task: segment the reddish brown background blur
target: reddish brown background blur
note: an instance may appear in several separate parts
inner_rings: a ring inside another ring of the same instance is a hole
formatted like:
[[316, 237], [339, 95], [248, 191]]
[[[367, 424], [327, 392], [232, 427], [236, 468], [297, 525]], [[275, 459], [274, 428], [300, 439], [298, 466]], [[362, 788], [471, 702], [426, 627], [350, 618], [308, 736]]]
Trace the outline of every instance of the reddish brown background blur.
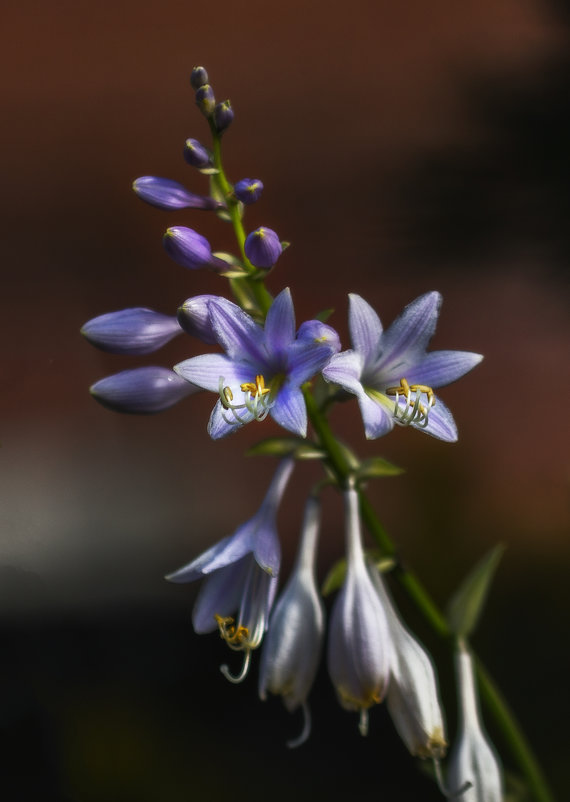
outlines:
[[[567, 762], [568, 462], [568, 257], [570, 93], [569, 16], [563, 3], [502, 0], [306, 3], [196, 4], [176, 2], [38, 2], [9, 3], [3, 29], [3, 241], [0, 591], [4, 643], [1, 722], [9, 744], [3, 776], [11, 800], [124, 800], [313, 799], [317, 789], [332, 800], [376, 791], [391, 800], [418, 798], [439, 798], [429, 782], [410, 773], [411, 763], [381, 710], [374, 712], [370, 739], [362, 743], [352, 717], [338, 709], [324, 673], [315, 697], [315, 737], [298, 753], [285, 752], [282, 743], [300, 725], [275, 704], [256, 701], [254, 676], [244, 690], [226, 686], [216, 668], [225, 655], [215, 639], [194, 637], [189, 624], [192, 590], [167, 585], [161, 578], [252, 514], [266, 487], [273, 466], [263, 461], [243, 462], [242, 450], [276, 428], [253, 426], [218, 444], [204, 433], [212, 398], [198, 397], [152, 419], [113, 415], [89, 399], [88, 385], [107, 374], [146, 362], [170, 365], [199, 351], [199, 344], [179, 339], [152, 358], [135, 360], [96, 353], [77, 334], [83, 321], [104, 312], [140, 304], [170, 313], [190, 294], [225, 291], [218, 278], [188, 273], [167, 259], [159, 241], [166, 226], [182, 222], [200, 229], [217, 249], [232, 249], [230, 228], [202, 213], [165, 213], [145, 206], [132, 195], [131, 181], [142, 173], [168, 176], [205, 192], [205, 181], [180, 158], [185, 137], [206, 138], [206, 125], [193, 105], [188, 79], [193, 64], [205, 64], [219, 99], [230, 97], [237, 117], [224, 142], [229, 176], [262, 178], [265, 196], [246, 216], [246, 226], [268, 225], [293, 243], [269, 281], [272, 291], [291, 285], [300, 321], [331, 305], [346, 346], [346, 293], [358, 292], [373, 304], [387, 324], [410, 299], [437, 288], [445, 300], [433, 346], [481, 351], [486, 360], [470, 377], [442, 392], [459, 422], [460, 442], [452, 446], [400, 429], [380, 443], [365, 444], [355, 406], [347, 405], [333, 415], [339, 431], [363, 453], [381, 453], [407, 468], [406, 476], [370, 488], [380, 516], [439, 603], [444, 604], [470, 566], [500, 539], [508, 546], [475, 643], [511, 701], [553, 783], [561, 786]], [[305, 491], [316, 476], [313, 466], [301, 467], [282, 516], [286, 567], [291, 563]], [[337, 502], [330, 493], [323, 534], [321, 574], [343, 549]], [[417, 618], [410, 619], [440, 659], [443, 681], [450, 681], [449, 659]], [[453, 728], [453, 694], [446, 693]]]

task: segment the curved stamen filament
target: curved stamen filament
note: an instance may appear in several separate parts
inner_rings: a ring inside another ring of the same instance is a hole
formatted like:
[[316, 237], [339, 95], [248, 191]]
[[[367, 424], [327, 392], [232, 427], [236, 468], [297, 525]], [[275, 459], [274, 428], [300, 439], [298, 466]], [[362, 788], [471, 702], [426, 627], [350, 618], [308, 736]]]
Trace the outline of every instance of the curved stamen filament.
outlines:
[[[402, 378], [398, 387], [390, 387], [385, 390], [387, 395], [395, 395], [393, 416], [396, 423], [403, 426], [414, 424], [418, 427], [425, 428], [428, 424], [429, 412], [436, 402], [434, 391], [431, 387], [421, 384], [414, 384], [410, 385], [406, 379]], [[399, 401], [401, 395], [406, 400], [405, 406], [400, 406]], [[427, 406], [421, 402], [422, 394], [425, 394], [427, 399]]]
[[223, 415], [225, 421], [231, 425], [243, 425], [249, 421], [246, 415], [239, 416], [238, 410], [246, 410], [256, 421], [263, 421], [267, 416], [272, 405], [271, 398], [271, 388], [265, 386], [265, 381], [263, 375], [259, 374], [255, 377], [255, 382], [241, 383], [240, 388], [244, 394], [243, 404], [233, 404], [233, 393], [230, 387], [225, 385], [224, 377], [220, 376], [219, 383], [219, 392], [220, 400], [224, 408], [232, 412], [233, 420]]
[[233, 684], [240, 684], [246, 677], [249, 670], [251, 654], [251, 650], [249, 648], [245, 651], [242, 669], [238, 675], [233, 675], [226, 664], [220, 665], [220, 670], [224, 677]]
[[303, 744], [309, 737], [311, 729], [311, 716], [309, 708], [306, 701], [302, 703], [303, 723], [303, 728], [300, 735], [286, 743], [287, 747], [291, 749], [295, 748]]

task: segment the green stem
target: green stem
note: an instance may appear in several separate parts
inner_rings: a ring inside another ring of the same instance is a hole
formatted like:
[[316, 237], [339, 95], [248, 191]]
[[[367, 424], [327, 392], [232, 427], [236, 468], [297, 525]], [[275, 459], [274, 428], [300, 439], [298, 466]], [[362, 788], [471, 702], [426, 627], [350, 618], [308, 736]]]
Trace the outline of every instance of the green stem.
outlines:
[[[477, 672], [483, 700], [501, 732], [513, 758], [523, 774], [537, 802], [555, 802], [542, 773], [538, 762], [508, 706], [481, 662], [477, 658]], [[328, 464], [334, 473], [340, 486], [345, 486], [352, 471], [344, 452], [338, 443], [323, 412], [318, 406], [310, 390], [305, 387], [304, 394], [309, 418], [322, 448], [326, 451]], [[436, 633], [454, 647], [454, 640], [445, 617], [415, 574], [397, 562], [393, 572], [397, 579]], [[384, 555], [392, 557], [397, 556], [397, 549], [382, 525], [363, 491], [359, 490], [361, 512], [364, 522]]]

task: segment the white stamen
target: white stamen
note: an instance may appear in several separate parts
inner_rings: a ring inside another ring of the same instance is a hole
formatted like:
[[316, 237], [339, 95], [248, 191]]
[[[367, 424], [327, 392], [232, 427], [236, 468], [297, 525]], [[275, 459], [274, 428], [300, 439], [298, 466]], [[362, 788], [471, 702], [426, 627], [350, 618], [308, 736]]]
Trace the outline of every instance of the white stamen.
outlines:
[[225, 664], [220, 666], [220, 671], [227, 680], [234, 684], [239, 684], [246, 678], [250, 665], [251, 649], [244, 649], [244, 659], [241, 671], [237, 676], [230, 673], [229, 667]]
[[273, 403], [271, 400], [271, 393], [267, 392], [262, 394], [254, 393], [249, 389], [243, 390], [244, 396], [243, 403], [237, 404], [233, 404], [233, 394], [230, 387], [225, 385], [225, 380], [223, 376], [219, 377], [219, 394], [220, 400], [224, 408], [232, 413], [234, 420], [229, 419], [223, 412], [222, 415], [225, 422], [229, 425], [244, 425], [250, 421], [246, 416], [240, 417], [237, 410], [246, 409], [253, 419], [260, 421], [265, 420]]
[[358, 728], [360, 733], [363, 737], [366, 737], [368, 733], [368, 728], [369, 720], [368, 709], [362, 708], [360, 712], [360, 716]]
[[311, 717], [310, 710], [307, 703], [305, 701], [302, 705], [303, 720], [303, 728], [300, 734], [297, 738], [291, 740], [286, 743], [287, 747], [291, 749], [296, 748], [304, 743], [309, 737], [311, 729]]

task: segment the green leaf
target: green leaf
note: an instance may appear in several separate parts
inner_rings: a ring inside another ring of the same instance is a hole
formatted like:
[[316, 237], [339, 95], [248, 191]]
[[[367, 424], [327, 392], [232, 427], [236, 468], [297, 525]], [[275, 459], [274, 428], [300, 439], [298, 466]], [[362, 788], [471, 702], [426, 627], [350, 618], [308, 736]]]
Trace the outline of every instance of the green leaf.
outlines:
[[397, 466], [382, 457], [373, 457], [362, 462], [355, 475], [359, 479], [364, 479], [381, 477], [386, 476], [395, 476], [404, 473], [404, 469]]
[[247, 456], [275, 456], [282, 457], [290, 455], [297, 459], [320, 459], [325, 456], [324, 452], [311, 443], [297, 438], [268, 438], [251, 447], [246, 453]]
[[492, 579], [505, 549], [504, 544], [498, 544], [476, 565], [463, 581], [449, 602], [446, 613], [447, 621], [451, 630], [459, 637], [467, 637], [472, 633], [477, 623], [482, 611]]
[[314, 320], [315, 319], [321, 322], [325, 323], [334, 312], [334, 308], [329, 308], [324, 310], [323, 310], [314, 316]]

